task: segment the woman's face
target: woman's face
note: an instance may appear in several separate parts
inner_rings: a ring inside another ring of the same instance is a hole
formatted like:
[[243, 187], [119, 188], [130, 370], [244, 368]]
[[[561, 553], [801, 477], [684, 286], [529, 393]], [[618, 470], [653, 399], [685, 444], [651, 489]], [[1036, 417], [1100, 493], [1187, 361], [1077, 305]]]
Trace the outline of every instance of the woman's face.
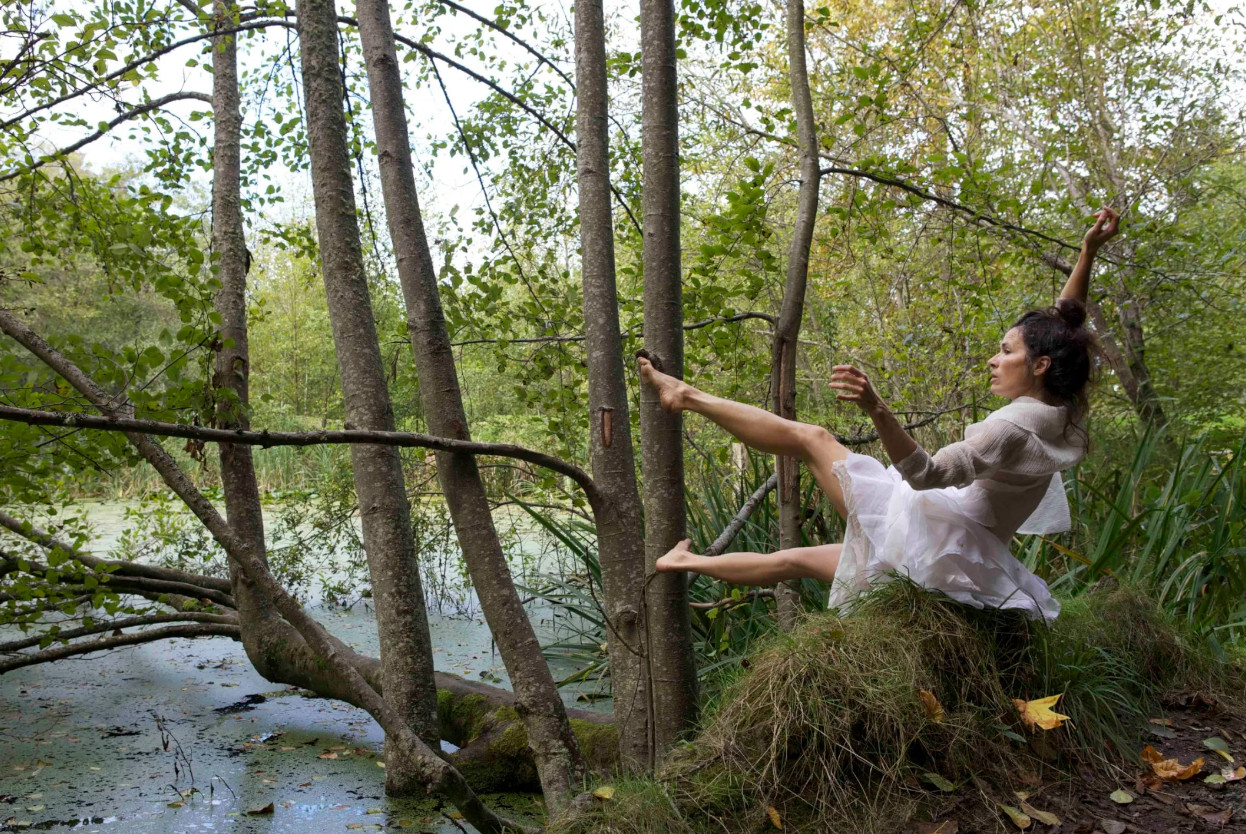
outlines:
[[1041, 398], [1043, 388], [1042, 375], [1050, 365], [1049, 357], [1040, 357], [1037, 363], [1030, 364], [1021, 329], [1014, 327], [1006, 333], [1001, 343], [1000, 351], [987, 362], [990, 373], [990, 390], [995, 394], [1012, 400], [1025, 395]]

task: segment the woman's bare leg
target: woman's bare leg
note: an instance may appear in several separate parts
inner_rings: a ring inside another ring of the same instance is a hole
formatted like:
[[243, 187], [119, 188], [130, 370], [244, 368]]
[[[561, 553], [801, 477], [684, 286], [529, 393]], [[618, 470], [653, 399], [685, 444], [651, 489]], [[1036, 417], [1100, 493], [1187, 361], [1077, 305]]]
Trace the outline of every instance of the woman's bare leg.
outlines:
[[812, 578], [827, 582], [833, 581], [840, 557], [842, 544], [834, 544], [781, 550], [772, 554], [746, 553], [730, 553], [708, 558], [689, 552], [690, 540], [685, 539], [656, 562], [657, 571], [690, 571], [704, 574], [723, 581], [738, 585], [766, 586], [793, 579]]
[[833, 462], [847, 458], [848, 450], [824, 428], [786, 419], [757, 407], [709, 395], [679, 380], [657, 371], [647, 359], [641, 357], [639, 364], [642, 380], [656, 388], [663, 408], [669, 412], [692, 411], [704, 415], [750, 447], [766, 453], [798, 458], [806, 464], [822, 489], [841, 516], [846, 517], [846, 507], [841, 486], [832, 469]]

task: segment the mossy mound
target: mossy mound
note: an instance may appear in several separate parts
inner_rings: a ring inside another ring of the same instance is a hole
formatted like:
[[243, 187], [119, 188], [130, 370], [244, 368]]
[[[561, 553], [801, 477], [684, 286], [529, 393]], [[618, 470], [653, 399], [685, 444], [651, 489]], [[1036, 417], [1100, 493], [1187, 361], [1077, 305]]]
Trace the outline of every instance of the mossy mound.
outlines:
[[[1136, 752], [1140, 734], [1161, 692], [1193, 687], [1234, 697], [1242, 678], [1240, 668], [1217, 661], [1138, 592], [1103, 586], [1068, 604], [1052, 628], [1012, 612], [978, 611], [900, 580], [882, 586], [861, 600], [849, 617], [821, 614], [808, 617], [791, 635], [779, 635], [750, 658], [696, 738], [672, 755], [657, 781], [618, 784], [613, 798], [594, 803], [550, 827], [554, 832], [757, 831], [770, 824], [773, 813], [795, 830], [896, 831], [923, 805], [938, 807], [949, 784], [1016, 786], [1017, 774], [1039, 772], [1046, 762], [1116, 763]], [[1074, 721], [1048, 733], [1025, 728], [1012, 699], [1029, 700], [1062, 693], [1059, 709]], [[937, 699], [939, 710], [923, 700], [923, 689]]]

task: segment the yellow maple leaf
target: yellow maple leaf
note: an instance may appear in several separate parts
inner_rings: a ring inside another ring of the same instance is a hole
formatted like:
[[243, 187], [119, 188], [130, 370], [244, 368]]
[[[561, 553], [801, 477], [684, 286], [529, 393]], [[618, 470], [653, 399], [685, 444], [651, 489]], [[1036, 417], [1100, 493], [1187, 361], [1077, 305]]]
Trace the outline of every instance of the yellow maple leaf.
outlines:
[[1052, 708], [1056, 705], [1061, 695], [1056, 695], [1030, 701], [1025, 701], [1017, 698], [1013, 701], [1019, 712], [1025, 725], [1031, 729], [1040, 728], [1046, 730], [1054, 729], [1062, 725], [1064, 721], [1069, 720], [1069, 716], [1054, 712]]
[[939, 723], [943, 721], [945, 714], [944, 709], [934, 694], [930, 690], [920, 689], [918, 694], [926, 714], [929, 719], [935, 723]]

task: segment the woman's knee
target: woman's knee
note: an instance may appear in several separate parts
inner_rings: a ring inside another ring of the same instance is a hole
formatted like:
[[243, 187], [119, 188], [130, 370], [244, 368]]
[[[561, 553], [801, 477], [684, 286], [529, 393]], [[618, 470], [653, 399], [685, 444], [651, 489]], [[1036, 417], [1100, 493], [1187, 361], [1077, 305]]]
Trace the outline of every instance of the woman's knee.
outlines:
[[846, 457], [847, 451], [829, 430], [820, 426], [809, 424], [800, 424], [800, 431], [801, 445], [804, 450], [804, 459], [806, 463], [817, 460], [826, 461], [831, 461]]

